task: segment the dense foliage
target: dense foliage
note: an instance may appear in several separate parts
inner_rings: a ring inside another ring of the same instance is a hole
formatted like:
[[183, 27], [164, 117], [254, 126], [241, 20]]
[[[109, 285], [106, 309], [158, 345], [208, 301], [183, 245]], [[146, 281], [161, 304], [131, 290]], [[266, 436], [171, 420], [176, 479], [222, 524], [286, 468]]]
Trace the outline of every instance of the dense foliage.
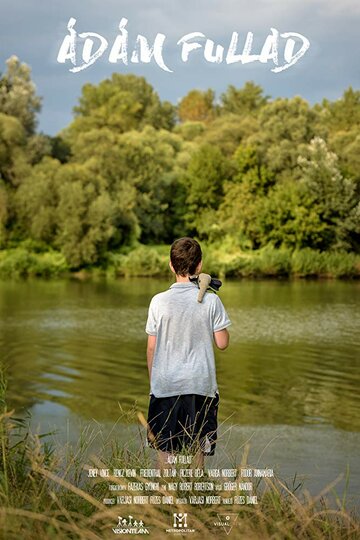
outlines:
[[302, 97], [269, 99], [258, 85], [248, 81], [242, 89], [231, 86], [216, 100], [213, 90], [192, 90], [176, 106], [161, 100], [150, 84], [141, 76], [116, 74], [97, 85], [85, 84], [71, 124], [54, 138], [37, 132], [37, 116], [41, 103], [31, 79], [29, 67], [12, 56], [7, 62], [6, 72], [0, 78], [0, 249], [16, 248], [27, 242], [35, 252], [60, 252], [69, 267], [76, 268], [103, 263], [111, 253], [121, 253], [136, 245], [169, 243], [176, 237], [189, 234], [214, 244], [228, 243], [241, 252], [268, 247], [297, 251], [306, 248], [329, 252], [360, 252], [360, 92], [350, 88], [335, 102], [324, 101], [311, 107]]

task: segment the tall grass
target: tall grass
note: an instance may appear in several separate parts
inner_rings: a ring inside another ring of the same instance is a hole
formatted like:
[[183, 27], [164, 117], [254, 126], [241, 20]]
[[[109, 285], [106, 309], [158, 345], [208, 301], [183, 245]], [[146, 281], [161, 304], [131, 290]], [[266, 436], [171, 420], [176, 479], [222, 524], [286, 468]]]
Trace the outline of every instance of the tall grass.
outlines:
[[[6, 540], [72, 539], [95, 540], [114, 538], [113, 528], [117, 525], [119, 515], [125, 517], [130, 515], [142, 520], [152, 536], [161, 539], [170, 537], [165, 531], [172, 526], [173, 512], [187, 512], [189, 520], [189, 526], [197, 531], [190, 537], [216, 539], [223, 531], [213, 525], [218, 519], [217, 514], [232, 512], [239, 515], [230, 538], [256, 540], [285, 539], [294, 540], [347, 539], [354, 540], [360, 537], [360, 526], [358, 518], [346, 510], [346, 498], [337, 497], [337, 507], [331, 509], [327, 506], [325, 495], [333, 486], [313, 498], [307, 493], [299, 495], [299, 483], [295, 476], [291, 485], [278, 478], [263, 478], [254, 485], [254, 492], [259, 495], [260, 501], [258, 505], [243, 505], [239, 506], [174, 504], [146, 505], [105, 505], [104, 498], [114, 497], [114, 492], [109, 490], [109, 484], [123, 488], [115, 494], [135, 495], [140, 493], [130, 490], [126, 479], [111, 474], [114, 468], [148, 468], [153, 466], [151, 450], [145, 447], [144, 430], [146, 423], [142, 414], [135, 409], [126, 415], [128, 422], [138, 421], [139, 430], [134, 451], [128, 441], [121, 444], [117, 441], [114, 431], [104, 435], [101, 430], [95, 430], [89, 426], [84, 428], [76, 444], [56, 443], [56, 438], [49, 443], [50, 434], [39, 435], [32, 433], [25, 421], [17, 418], [15, 412], [7, 409], [5, 394], [6, 382], [2, 376], [0, 390], [1, 413], [0, 418], [0, 528]], [[89, 468], [110, 469], [110, 477], [88, 478]], [[245, 445], [241, 461], [232, 463], [237, 470], [248, 466], [247, 459], [249, 449]], [[162, 477], [159, 489], [148, 493], [162, 496], [171, 493], [163, 487], [169, 481]], [[138, 475], [130, 481], [144, 481]], [[229, 493], [216, 491], [217, 495], [225, 496]], [[245, 494], [238, 490], [230, 495]], [[192, 465], [180, 465], [184, 469]], [[93, 450], [95, 441], [97, 450]]]
[[257, 278], [266, 277], [315, 277], [338, 278], [360, 278], [360, 255], [344, 252], [322, 252], [308, 248], [293, 251], [284, 248], [278, 249], [269, 246], [257, 251], [240, 252], [236, 250], [225, 250], [221, 247], [208, 245], [205, 250], [204, 267], [206, 272], [225, 277]]

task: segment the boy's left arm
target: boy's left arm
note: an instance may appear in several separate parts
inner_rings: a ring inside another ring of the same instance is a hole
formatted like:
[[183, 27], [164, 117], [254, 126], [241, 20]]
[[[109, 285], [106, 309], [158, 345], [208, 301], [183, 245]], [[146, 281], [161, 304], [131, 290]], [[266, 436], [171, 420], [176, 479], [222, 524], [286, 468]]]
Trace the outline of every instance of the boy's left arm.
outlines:
[[213, 332], [214, 340], [216, 345], [219, 349], [224, 350], [228, 347], [229, 341], [229, 334], [227, 328], [231, 323], [227, 313], [221, 300], [217, 295], [215, 302], [215, 308], [213, 324]]
[[153, 361], [154, 353], [156, 345], [156, 335], [148, 335], [147, 348], [147, 362], [149, 374], [149, 378], [151, 378], [151, 372]]

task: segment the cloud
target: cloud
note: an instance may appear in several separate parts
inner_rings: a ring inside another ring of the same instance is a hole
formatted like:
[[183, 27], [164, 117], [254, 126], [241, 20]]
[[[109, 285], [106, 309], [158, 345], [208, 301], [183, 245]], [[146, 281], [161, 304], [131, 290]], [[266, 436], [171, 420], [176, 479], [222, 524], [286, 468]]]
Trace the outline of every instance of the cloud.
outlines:
[[337, 0], [302, 0], [306, 3], [311, 7], [315, 4], [319, 10], [320, 7], [321, 11], [325, 14], [332, 17], [336, 15], [356, 16], [360, 15], [360, 3], [356, 0], [341, 0], [340, 2]]
[[[110, 65], [105, 56], [89, 69], [79, 74], [69, 74], [68, 66], [57, 64], [56, 59], [59, 46], [67, 32], [66, 25], [71, 16], [76, 18], [78, 31], [95, 31], [105, 36], [111, 43], [117, 34], [119, 20], [125, 16], [129, 19], [128, 27], [131, 45], [139, 32], [153, 39], [158, 31], [166, 34], [166, 59], [176, 68], [174, 74], [164, 74], [155, 64], [131, 66], [131, 72], [146, 76], [161, 96], [174, 102], [194, 87], [204, 88], [213, 87], [219, 95], [230, 83], [240, 87], [249, 78], [263, 86], [267, 94], [288, 96], [299, 94], [313, 102], [325, 97], [336, 98], [351, 84], [355, 87], [360, 87], [360, 72], [355, 64], [358, 48], [358, 31], [360, 20], [360, 2], [352, 0], [260, 0], [252, 2], [241, 0], [166, 0], [106, 0], [101, 4], [96, 0], [86, 0], [76, 3], [72, 0], [41, 2], [33, 0], [2, 0], [2, 16], [0, 20], [0, 59], [3, 67], [10, 54], [17, 54], [21, 60], [31, 65], [33, 77], [40, 94], [44, 96], [40, 127], [50, 133], [55, 133], [70, 121], [72, 108], [76, 103], [84, 82], [97, 83], [115, 71], [127, 71], [122, 65]], [[310, 39], [311, 47], [302, 60], [293, 68], [278, 75], [270, 73], [270, 66], [250, 64], [246, 66], [214, 66], [205, 62], [200, 51], [196, 51], [186, 65], [181, 63], [176, 42], [183, 34], [193, 31], [201, 31], [224, 46], [228, 45], [232, 31], [237, 31], [244, 40], [247, 30], [255, 33], [254, 47], [260, 47], [272, 25], [281, 32], [294, 31], [301, 33]]]

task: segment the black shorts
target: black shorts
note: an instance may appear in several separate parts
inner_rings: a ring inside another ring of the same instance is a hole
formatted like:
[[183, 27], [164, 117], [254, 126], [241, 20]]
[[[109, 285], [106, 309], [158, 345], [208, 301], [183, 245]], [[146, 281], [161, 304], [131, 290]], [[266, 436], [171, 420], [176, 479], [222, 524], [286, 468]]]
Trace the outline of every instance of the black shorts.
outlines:
[[148, 415], [148, 428], [147, 439], [150, 447], [170, 453], [186, 449], [193, 454], [200, 450], [206, 455], [214, 455], [217, 436], [217, 417], [219, 401], [219, 393], [214, 397], [190, 394], [167, 397], [156, 397], [151, 394]]

